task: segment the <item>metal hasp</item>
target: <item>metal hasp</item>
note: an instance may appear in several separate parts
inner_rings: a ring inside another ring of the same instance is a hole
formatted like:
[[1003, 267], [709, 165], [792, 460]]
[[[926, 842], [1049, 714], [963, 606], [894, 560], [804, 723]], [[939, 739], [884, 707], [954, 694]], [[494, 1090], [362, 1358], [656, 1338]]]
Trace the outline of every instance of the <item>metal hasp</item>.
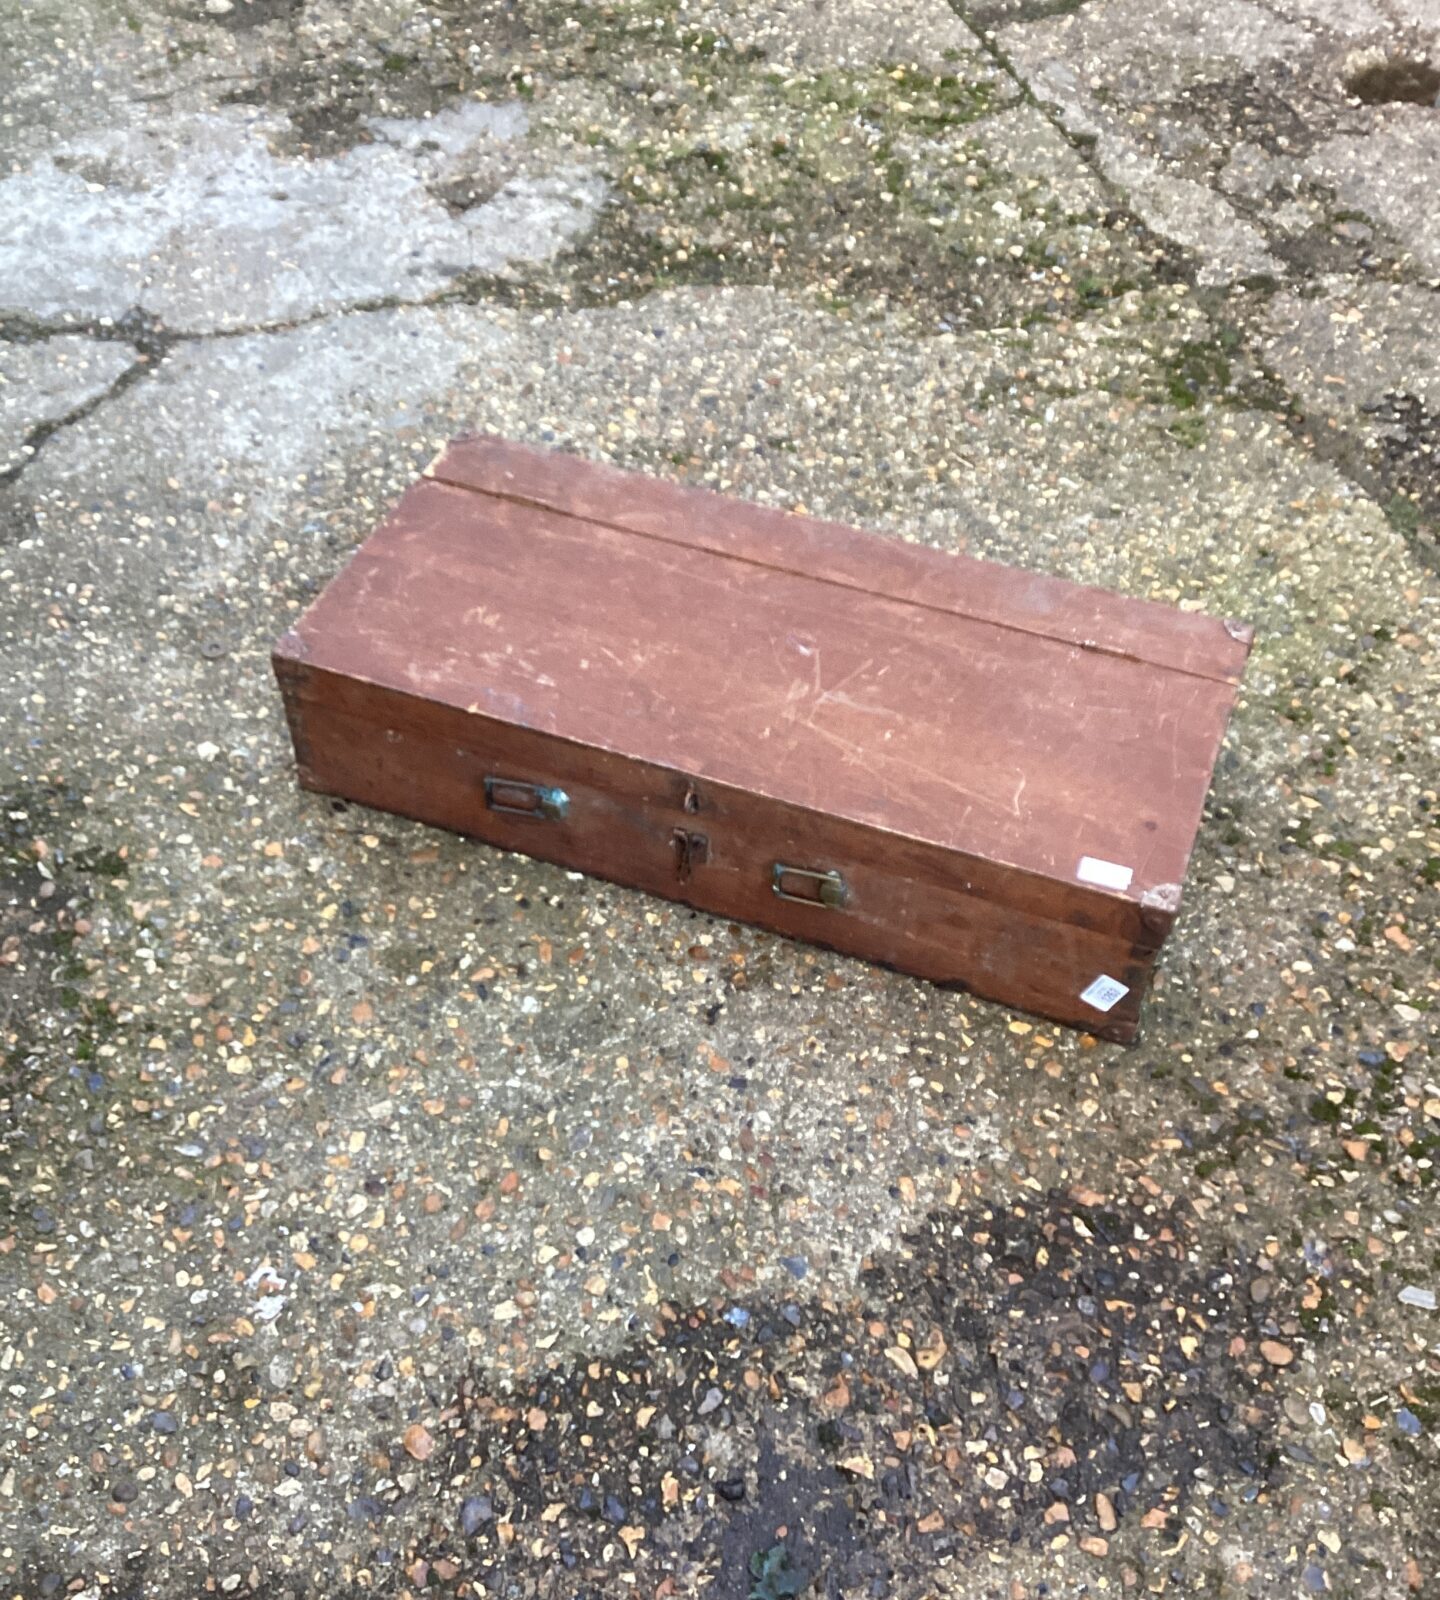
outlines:
[[546, 820], [562, 820], [569, 809], [569, 795], [561, 788], [488, 775], [484, 781], [486, 805], [491, 810]]
[[677, 876], [680, 881], [688, 881], [695, 866], [702, 864], [708, 859], [709, 843], [706, 834], [677, 828], [672, 833], [672, 846], [675, 852]]
[[[848, 889], [841, 874], [834, 870], [822, 871], [794, 867], [777, 861], [772, 867], [772, 889], [777, 897], [800, 904], [819, 905], [839, 909], [847, 905]], [[808, 886], [809, 892], [796, 892], [785, 885], [798, 882]]]

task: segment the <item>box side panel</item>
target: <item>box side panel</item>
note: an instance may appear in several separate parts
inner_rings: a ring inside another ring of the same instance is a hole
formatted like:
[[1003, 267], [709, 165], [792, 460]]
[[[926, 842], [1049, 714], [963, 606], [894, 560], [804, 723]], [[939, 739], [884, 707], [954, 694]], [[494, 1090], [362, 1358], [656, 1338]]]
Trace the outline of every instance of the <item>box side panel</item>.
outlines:
[[297, 779], [302, 788], [317, 788], [310, 775], [311, 761], [309, 732], [311, 724], [317, 720], [303, 693], [311, 681], [311, 674], [308, 668], [285, 653], [278, 645], [272, 653], [271, 666], [279, 688], [296, 763]]
[[[875, 961], [1113, 1038], [1133, 1038], [1155, 950], [1114, 933], [1060, 922], [1006, 900], [1004, 875], [987, 883], [992, 899], [961, 889], [966, 872], [928, 873], [922, 860], [896, 860], [888, 839], [834, 818], [819, 817], [485, 718], [419, 706], [410, 698], [291, 665], [281, 672], [305, 786], [429, 823], [729, 917]], [[838, 880], [844, 903], [827, 903], [818, 896]], [[1104, 977], [1126, 992], [1117, 999], [1095, 983]]]

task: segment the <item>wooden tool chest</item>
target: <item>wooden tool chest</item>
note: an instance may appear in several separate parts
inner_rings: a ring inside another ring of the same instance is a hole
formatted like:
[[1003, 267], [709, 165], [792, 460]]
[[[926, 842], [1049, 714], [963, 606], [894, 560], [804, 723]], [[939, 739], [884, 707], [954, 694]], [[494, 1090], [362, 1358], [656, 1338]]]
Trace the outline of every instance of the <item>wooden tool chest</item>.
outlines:
[[1252, 637], [1250, 628], [742, 502], [489, 437], [452, 443], [274, 650], [303, 786], [404, 815], [914, 973], [1119, 1040], [1132, 1039], [1156, 954], [1173, 922], [1207, 787]]

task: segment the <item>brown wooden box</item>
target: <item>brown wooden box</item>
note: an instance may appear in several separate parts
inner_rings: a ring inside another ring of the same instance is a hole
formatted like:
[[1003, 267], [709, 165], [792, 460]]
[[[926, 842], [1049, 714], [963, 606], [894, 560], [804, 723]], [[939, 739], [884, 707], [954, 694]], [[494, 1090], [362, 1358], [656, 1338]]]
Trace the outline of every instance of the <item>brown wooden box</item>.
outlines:
[[303, 784], [899, 968], [1122, 1041], [1132, 1038], [1157, 951], [1171, 927], [1208, 783], [1253, 634], [1245, 627], [694, 490], [487, 437], [450, 445], [274, 651]]

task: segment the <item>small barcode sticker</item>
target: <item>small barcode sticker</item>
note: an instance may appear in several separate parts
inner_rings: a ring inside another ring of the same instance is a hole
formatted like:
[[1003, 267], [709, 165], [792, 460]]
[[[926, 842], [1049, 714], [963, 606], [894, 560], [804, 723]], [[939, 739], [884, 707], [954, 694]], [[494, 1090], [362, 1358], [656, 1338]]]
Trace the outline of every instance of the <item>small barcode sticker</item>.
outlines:
[[1082, 1002], [1103, 1013], [1108, 1013], [1129, 991], [1128, 987], [1112, 977], [1103, 974], [1094, 979], [1091, 983], [1080, 995]]
[[1128, 890], [1133, 878], [1133, 868], [1089, 855], [1081, 857], [1076, 870], [1077, 880], [1122, 893]]

